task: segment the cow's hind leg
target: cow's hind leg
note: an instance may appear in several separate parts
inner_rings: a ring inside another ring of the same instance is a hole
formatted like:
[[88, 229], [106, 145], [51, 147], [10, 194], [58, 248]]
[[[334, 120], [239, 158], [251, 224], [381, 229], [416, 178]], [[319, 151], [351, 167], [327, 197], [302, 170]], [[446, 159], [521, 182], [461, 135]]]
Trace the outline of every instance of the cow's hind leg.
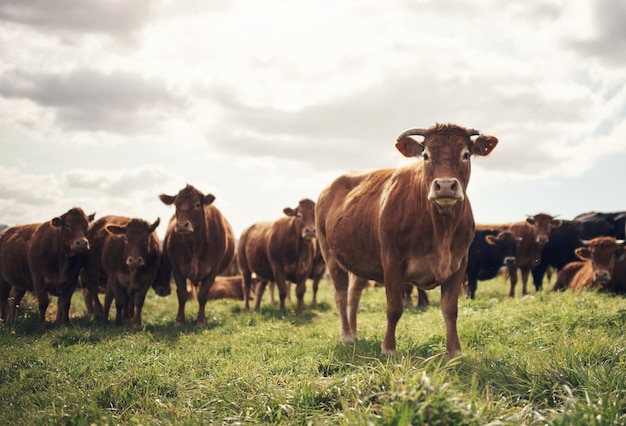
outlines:
[[351, 273], [349, 275], [348, 297], [347, 304], [347, 313], [350, 332], [354, 339], [356, 339], [358, 335], [357, 328], [357, 316], [359, 304], [363, 289], [368, 285], [368, 281]]
[[348, 272], [338, 265], [336, 261], [329, 259], [327, 262], [328, 269], [332, 279], [335, 290], [335, 301], [340, 317], [340, 338], [342, 342], [351, 343], [356, 339], [356, 333], [353, 333], [348, 318], [348, 298], [349, 281]]

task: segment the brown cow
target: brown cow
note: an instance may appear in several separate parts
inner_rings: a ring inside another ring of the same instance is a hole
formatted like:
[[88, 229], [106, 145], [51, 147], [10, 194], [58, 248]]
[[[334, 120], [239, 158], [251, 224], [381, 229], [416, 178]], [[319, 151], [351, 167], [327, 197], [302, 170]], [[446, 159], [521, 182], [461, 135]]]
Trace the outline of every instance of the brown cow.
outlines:
[[232, 260], [234, 254], [235, 244], [234, 234], [229, 223], [219, 210], [212, 204], [215, 198], [212, 194], [205, 195], [191, 185], [187, 185], [174, 196], [162, 194], [158, 196], [165, 205], [175, 205], [176, 211], [170, 221], [164, 240], [163, 255], [171, 266], [172, 273], [175, 280], [179, 307], [175, 323], [177, 327], [185, 323], [185, 306], [188, 296], [186, 285], [187, 278], [195, 286], [199, 286], [198, 295], [199, 309], [196, 325], [201, 326], [206, 323], [205, 309], [210, 288], [216, 276], [226, 269]]
[[[316, 223], [323, 254], [335, 287], [335, 298], [341, 321], [341, 339], [345, 342], [353, 342], [357, 336], [356, 319], [360, 297], [368, 279], [383, 282], [386, 288], [387, 304], [387, 327], [381, 348], [384, 354], [394, 354], [396, 347], [395, 329], [403, 311], [403, 290], [405, 281], [425, 290], [441, 286], [441, 307], [446, 327], [446, 350], [451, 357], [462, 353], [456, 327], [459, 294], [466, 271], [468, 250], [474, 235], [474, 218], [466, 192], [470, 174], [470, 155], [487, 156], [499, 142], [494, 136], [481, 136], [472, 140], [479, 132], [450, 124], [444, 125], [438, 124], [428, 129], [413, 129], [405, 131], [398, 137], [396, 147], [406, 157], [423, 157], [423, 160], [397, 169], [384, 169], [366, 173], [350, 174], [339, 177], [319, 195], [316, 212]], [[425, 140], [419, 141], [412, 136], [422, 136]]]
[[[69, 323], [69, 310], [72, 296], [76, 288], [79, 274], [87, 258], [89, 243], [85, 235], [90, 221], [94, 219], [94, 214], [88, 216], [79, 208], [73, 208], [62, 215], [44, 223], [17, 226], [6, 230], [0, 238], [0, 268], [2, 272], [2, 282], [0, 286], [0, 309], [4, 318], [12, 317], [26, 291], [34, 291], [38, 301], [40, 326], [45, 323], [45, 315], [49, 302], [49, 294], [56, 296], [58, 305], [56, 323]], [[7, 292], [9, 285], [11, 289]]]
[[315, 229], [315, 203], [309, 199], [302, 199], [296, 209], [290, 208], [284, 208], [285, 217], [280, 218], [273, 222], [260, 222], [252, 225], [244, 230], [239, 240], [238, 251], [239, 266], [244, 279], [244, 308], [249, 310], [249, 301], [248, 296], [253, 272], [260, 280], [257, 286], [255, 301], [255, 310], [259, 310], [262, 296], [268, 281], [275, 282], [278, 287], [280, 303], [280, 310], [284, 312], [289, 280], [296, 285], [297, 306], [295, 311], [302, 314], [304, 307], [303, 299], [306, 288], [306, 281], [312, 273], [314, 249], [313, 241], [316, 234]]
[[[105, 216], [94, 223], [88, 232], [89, 240], [95, 249], [90, 257], [85, 269], [88, 280], [88, 289], [94, 296], [94, 307], [100, 306], [97, 296], [97, 292], [102, 276], [107, 278], [106, 289], [108, 297], [114, 296], [116, 304], [116, 315], [115, 324], [120, 326], [124, 317], [132, 318], [132, 327], [140, 328], [142, 324], [141, 313], [147, 292], [154, 282], [160, 265], [162, 249], [155, 231], [160, 222], [158, 218], [153, 224], [141, 219], [134, 219], [118, 216]], [[108, 315], [108, 302], [104, 312]]]
[[[244, 284], [242, 275], [233, 275], [229, 276], [217, 276], [214, 283], [209, 290], [208, 300], [229, 299], [244, 300]], [[257, 279], [253, 278], [250, 291], [253, 295], [256, 287]]]
[[569, 284], [580, 269], [584, 267], [586, 262], [580, 261], [575, 261], [567, 264], [557, 273], [557, 277], [555, 283], [553, 287], [553, 291], [559, 291], [566, 290], [569, 286]]
[[591, 240], [581, 240], [584, 246], [576, 249], [575, 253], [583, 262], [577, 273], [573, 275], [568, 283], [568, 288], [578, 291], [588, 289], [594, 289], [615, 293], [620, 281], [625, 277], [615, 275], [616, 269], [623, 270], [624, 257], [626, 250], [624, 246], [624, 240], [617, 240], [613, 237], [602, 236], [594, 238]]

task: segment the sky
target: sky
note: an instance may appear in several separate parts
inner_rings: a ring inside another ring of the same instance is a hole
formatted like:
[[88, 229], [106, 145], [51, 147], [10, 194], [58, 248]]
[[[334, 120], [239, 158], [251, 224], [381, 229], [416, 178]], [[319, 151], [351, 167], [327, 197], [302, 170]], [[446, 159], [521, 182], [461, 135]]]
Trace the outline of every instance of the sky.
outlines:
[[[262, 0], [132, 0], [4, 0], [0, 2], [0, 223], [12, 225], [47, 221], [77, 205], [97, 217], [113, 214], [167, 222], [174, 210], [158, 199], [160, 193], [174, 195], [188, 183], [216, 197], [215, 204], [230, 222], [237, 237], [253, 222], [276, 219], [304, 198], [316, 200], [321, 190], [342, 173], [400, 166], [409, 162], [394, 147], [396, 137], [407, 128], [453, 123], [496, 136], [500, 142], [490, 156], [473, 158], [471, 180], [467, 190], [477, 223], [507, 223], [544, 211], [568, 220], [585, 211], [626, 211], [626, 24], [626, 3], [622, 0], [386, 0]], [[166, 227], [161, 225], [157, 231], [163, 237]]]

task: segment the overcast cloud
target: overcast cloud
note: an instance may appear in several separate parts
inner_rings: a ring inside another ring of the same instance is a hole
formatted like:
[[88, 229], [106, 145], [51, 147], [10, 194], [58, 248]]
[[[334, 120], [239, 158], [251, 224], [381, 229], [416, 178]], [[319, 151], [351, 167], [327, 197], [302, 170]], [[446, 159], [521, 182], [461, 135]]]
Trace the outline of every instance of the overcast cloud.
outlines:
[[238, 234], [253, 221], [275, 219], [305, 196], [314, 199], [334, 177], [347, 171], [399, 166], [407, 161], [394, 149], [395, 137], [407, 127], [427, 127], [437, 122], [451, 122], [498, 136], [500, 143], [490, 157], [475, 159], [470, 192], [477, 222], [510, 222], [541, 210], [568, 218], [589, 210], [626, 210], [624, 200], [615, 196], [625, 175], [621, 165], [626, 159], [626, 5], [622, 0], [460, 1], [453, 0], [329, 1], [259, 1], [252, 0], [176, 2], [172, 0], [134, 1], [25, 0], [0, 3], [0, 223], [14, 224], [45, 221], [78, 204], [89, 212], [166, 220], [173, 211], [158, 200], [159, 192], [174, 194], [187, 183], [212, 194]]

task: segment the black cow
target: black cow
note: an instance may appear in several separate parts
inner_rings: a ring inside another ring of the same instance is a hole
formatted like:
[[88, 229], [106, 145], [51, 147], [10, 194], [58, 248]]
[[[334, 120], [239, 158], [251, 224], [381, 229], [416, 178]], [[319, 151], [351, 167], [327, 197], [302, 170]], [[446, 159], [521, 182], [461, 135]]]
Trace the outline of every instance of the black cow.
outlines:
[[521, 239], [511, 232], [487, 229], [477, 229], [473, 240], [470, 246], [468, 256], [467, 276], [468, 282], [468, 296], [474, 300], [477, 287], [477, 281], [492, 279], [496, 276], [501, 267], [512, 265], [515, 261], [515, 255], [518, 241]]

